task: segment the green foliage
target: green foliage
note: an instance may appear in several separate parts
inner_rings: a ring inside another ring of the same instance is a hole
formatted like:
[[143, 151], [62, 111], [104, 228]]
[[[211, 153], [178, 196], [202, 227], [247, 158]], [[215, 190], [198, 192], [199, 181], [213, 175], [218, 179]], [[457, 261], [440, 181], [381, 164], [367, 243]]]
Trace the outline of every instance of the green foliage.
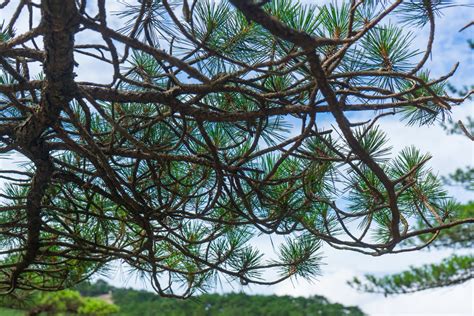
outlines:
[[110, 315], [118, 313], [120, 309], [117, 305], [111, 304], [99, 299], [95, 298], [86, 297], [84, 298], [81, 306], [77, 310], [77, 315], [84, 315], [105, 316]]
[[[405, 107], [400, 111], [403, 116], [403, 120], [407, 121], [407, 125], [429, 125], [433, 124], [437, 121], [444, 122], [447, 111], [446, 105], [441, 103], [441, 100], [436, 100], [428, 101], [422, 105], [410, 106]], [[429, 74], [428, 72], [419, 73], [419, 77], [423, 86], [420, 87], [421, 83], [415, 82], [405, 81], [403, 89], [409, 90], [408, 100], [411, 100], [422, 97], [427, 97], [433, 94], [441, 94], [445, 93], [446, 86], [446, 82], [430, 83]]]
[[111, 286], [107, 283], [107, 282], [101, 279], [100, 279], [92, 283], [88, 281], [85, 281], [78, 284], [74, 287], [74, 290], [78, 291], [82, 296], [91, 297], [107, 294], [112, 290], [115, 288]]
[[397, 9], [397, 13], [399, 13], [401, 21], [409, 25], [413, 25], [418, 27], [422, 27], [426, 25], [429, 21], [431, 17], [438, 16], [442, 15], [442, 10], [453, 5], [455, 1], [449, 0], [409, 0], [402, 3]]
[[5, 23], [5, 21], [1, 21], [3, 22], [0, 25], [0, 43], [8, 41], [14, 35], [8, 30], [4, 29]]
[[[123, 25], [120, 29], [121, 32], [132, 37], [136, 37], [148, 42], [154, 46], [160, 46], [159, 38], [164, 34], [162, 30], [169, 30], [170, 24], [163, 6], [158, 0], [152, 0], [147, 2], [144, 13], [140, 6], [130, 4], [124, 1], [125, 9], [119, 12], [114, 13], [125, 20]], [[136, 19], [142, 19], [143, 22], [138, 24], [135, 23]], [[174, 1], [170, 1], [172, 6]]]
[[[458, 120], [458, 122], [455, 122], [451, 119], [446, 120], [448, 121], [442, 123], [441, 126], [450, 134], [465, 135], [465, 132], [461, 127]], [[467, 116], [465, 120], [465, 121], [462, 122], [465, 128], [470, 135], [474, 135], [474, 120], [471, 116]], [[474, 86], [470, 88], [474, 88]]]
[[446, 177], [443, 177], [443, 180], [446, 184], [454, 186], [460, 186], [469, 191], [474, 191], [474, 168], [470, 166], [468, 166], [464, 168], [459, 168], [454, 171], [455, 172], [451, 174]]
[[[364, 292], [382, 293], [386, 295], [410, 293], [435, 288], [452, 286], [466, 282], [474, 278], [474, 257], [471, 253], [467, 255], [453, 255], [444, 259], [439, 263], [429, 264], [418, 267], [411, 266], [408, 270], [399, 273], [383, 276], [378, 276], [371, 274], [365, 275], [364, 279], [355, 278], [347, 283], [353, 287]], [[420, 168], [416, 169], [415, 167], [427, 160], [428, 156], [423, 157], [413, 148], [403, 151], [400, 159], [394, 165], [396, 175], [400, 176], [410, 170], [417, 170], [404, 180], [404, 184], [418, 177], [427, 177], [422, 186], [414, 185], [404, 193], [408, 199], [406, 203], [407, 210], [414, 203], [410, 201], [423, 201], [422, 205], [415, 202], [415, 209], [411, 212], [421, 212], [422, 216], [418, 221], [419, 227], [423, 227], [431, 221], [447, 218], [464, 219], [474, 218], [474, 201], [463, 204], [456, 203], [446, 199], [446, 193], [441, 188], [441, 181], [433, 178], [433, 176]], [[422, 243], [426, 244], [429, 248], [470, 249], [474, 248], [474, 230], [468, 224], [453, 227], [433, 233], [423, 234], [417, 237]], [[442, 181], [447, 185], [458, 185], [469, 191], [474, 191], [473, 182], [474, 169], [468, 166], [464, 169], [458, 169], [447, 177], [443, 177]], [[444, 214], [438, 214], [433, 206], [438, 205]], [[412, 240], [409, 244], [417, 244]]]
[[15, 309], [5, 308], [0, 307], [0, 315], [5, 316], [25, 316], [25, 313], [26, 312]]
[[255, 315], [268, 316], [292, 316], [315, 315], [342, 315], [361, 316], [365, 314], [356, 307], [346, 307], [342, 305], [329, 303], [325, 298], [318, 296], [307, 298], [283, 296], [269, 296], [237, 294], [226, 294], [222, 295], [210, 294], [204, 294], [190, 300], [161, 299], [152, 294], [127, 290], [119, 290], [114, 293], [114, 299], [120, 303], [121, 311], [121, 315], [126, 316], [150, 316], [154, 315], [159, 311], [160, 315], [167, 316], [215, 316], [251, 316]]
[[63, 290], [63, 291], [48, 293], [41, 295], [41, 299], [37, 303], [38, 306], [42, 305], [50, 313], [55, 313], [59, 314], [69, 312], [74, 312], [78, 310], [83, 304], [83, 299], [79, 292], [71, 290]]
[[[436, 239], [430, 244], [430, 247], [438, 248], [459, 249], [463, 248], [468, 249], [472, 249], [474, 246], [474, 232], [469, 225], [462, 225], [457, 227], [453, 227], [442, 231], [438, 234]], [[465, 204], [454, 204], [450, 211], [451, 211], [453, 217], [463, 219], [470, 218], [474, 218], [474, 202], [472, 201]], [[433, 234], [426, 234], [419, 237], [421, 239], [425, 242], [433, 238]]]
[[389, 71], [398, 71], [408, 69], [410, 66], [409, 59], [418, 53], [410, 47], [414, 36], [410, 33], [404, 33], [402, 29], [394, 25], [386, 25], [388, 26], [379, 27], [368, 33], [362, 42], [362, 46], [367, 56], [366, 66], [370, 69], [377, 69]]
[[0, 307], [0, 315], [5, 316], [25, 316], [25, 312], [17, 310], [17, 309], [6, 308]]
[[295, 275], [309, 280], [316, 277], [320, 274], [319, 270], [320, 256], [316, 255], [317, 251], [320, 247], [320, 241], [311, 236], [301, 236], [300, 238], [295, 240], [289, 239], [280, 247], [280, 261], [285, 263], [281, 271], [281, 276], [284, 277], [287, 275]]
[[379, 277], [372, 275], [366, 275], [363, 281], [356, 278], [349, 282], [350, 285], [358, 289], [366, 292], [381, 293], [386, 295], [395, 294], [401, 294], [414, 292], [429, 289], [460, 284], [474, 278], [474, 255], [468, 255], [464, 256], [458, 255], [453, 255], [450, 257], [443, 259], [441, 263], [424, 265], [419, 267], [411, 267], [406, 271], [400, 273]]
[[[378, 276], [371, 274], [367, 274], [363, 279], [355, 278], [347, 283], [353, 287], [366, 292], [381, 293], [387, 295], [415, 292], [435, 288], [451, 286], [463, 283], [474, 278], [474, 257], [471, 253], [467, 255], [453, 255], [444, 259], [439, 263], [429, 264], [418, 267], [411, 266], [408, 270], [399, 273], [383, 276]], [[421, 235], [418, 238], [430, 248], [465, 249], [472, 249], [474, 246], [474, 232], [470, 226], [466, 224], [450, 228], [434, 234], [432, 233]], [[457, 204], [451, 205], [447, 205], [443, 208], [450, 212], [452, 217], [460, 219], [474, 218], [474, 202], [470, 202], [463, 205]]]
[[348, 28], [349, 20], [349, 16], [350, 6], [348, 2], [343, 2], [340, 4], [337, 2], [331, 2], [328, 4], [320, 7], [319, 16], [317, 20], [321, 23], [321, 27], [317, 29], [320, 36], [324, 36], [338, 38], [343, 38], [347, 37]]
[[[69, 289], [55, 292], [49, 292], [27, 291], [4, 297], [0, 302], [0, 306], [12, 308], [12, 314], [14, 310], [22, 315], [28, 312], [35, 315], [53, 315], [57, 316], [66, 315], [77, 315], [100, 316], [116, 315], [120, 309], [117, 305], [109, 303], [101, 299], [93, 297], [83, 297], [80, 292], [76, 290]], [[107, 284], [100, 283], [93, 287], [93, 293], [107, 294], [104, 292], [104, 288], [110, 288]], [[4, 315], [1, 307], [0, 309], [0, 315]]]
[[114, 302], [120, 307], [120, 316], [150, 316], [158, 314], [165, 316], [240, 316], [267, 315], [280, 316], [325, 315], [330, 316], [340, 315], [363, 316], [363, 312], [358, 307], [349, 307], [338, 304], [331, 303], [322, 296], [313, 296], [308, 298], [270, 295], [270, 296], [239, 294], [235, 293], [219, 295], [215, 294], [204, 294], [185, 300], [166, 298], [162, 298], [153, 293], [128, 289], [116, 288], [99, 279], [96, 283], [85, 282], [80, 284], [76, 287], [84, 296], [93, 293], [97, 295], [112, 293]]

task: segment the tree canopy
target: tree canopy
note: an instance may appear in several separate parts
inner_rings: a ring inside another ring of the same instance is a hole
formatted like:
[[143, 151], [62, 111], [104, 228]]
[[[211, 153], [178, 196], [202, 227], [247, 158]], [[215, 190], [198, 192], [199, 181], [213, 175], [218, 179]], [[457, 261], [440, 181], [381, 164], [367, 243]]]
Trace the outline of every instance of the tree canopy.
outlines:
[[[352, 250], [375, 256], [421, 249], [431, 244], [443, 229], [474, 223], [474, 218], [456, 218], [456, 203], [450, 199], [436, 175], [427, 167], [430, 156], [412, 147], [392, 154], [389, 139], [377, 123], [389, 114], [408, 124], [425, 128], [449, 115], [451, 108], [460, 105], [467, 96], [450, 96], [447, 82], [459, 65], [440, 77], [432, 77], [426, 67], [436, 35], [435, 21], [449, 1], [355, 0], [312, 6], [289, 0], [192, 1], [160, 0], [124, 1], [50, 0], [1, 2], [0, 9], [13, 12], [0, 31], [0, 155], [18, 154], [29, 162], [20, 170], [1, 169], [0, 176], [8, 182], [0, 196], [0, 290], [5, 293], [31, 289], [54, 290], [74, 285], [117, 259], [145, 274], [160, 295], [186, 297], [214, 285], [221, 278], [247, 284], [273, 284], [291, 277], [315, 278], [320, 272], [320, 246], [322, 241], [337, 249]], [[255, 241], [260, 235], [284, 236], [285, 241], [274, 246], [274, 255], [259, 248]], [[425, 50], [416, 50], [410, 27], [429, 29]], [[353, 111], [366, 111], [370, 119], [362, 122], [352, 118]], [[84, 81], [84, 72], [96, 73], [98, 79]], [[332, 128], [323, 128], [326, 120], [333, 122]]]

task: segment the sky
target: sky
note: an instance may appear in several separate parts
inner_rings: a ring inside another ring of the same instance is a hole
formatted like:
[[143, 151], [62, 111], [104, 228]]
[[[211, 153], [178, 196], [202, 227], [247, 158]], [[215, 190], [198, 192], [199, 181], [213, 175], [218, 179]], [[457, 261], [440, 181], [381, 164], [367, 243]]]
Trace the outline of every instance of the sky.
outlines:
[[[345, 283], [355, 276], [361, 276], [366, 273], [384, 274], [402, 271], [410, 265], [417, 265], [436, 262], [449, 255], [454, 251], [448, 250], [429, 252], [424, 251], [378, 257], [369, 257], [354, 252], [335, 250], [325, 246], [323, 250], [324, 264], [321, 277], [311, 283], [301, 279], [286, 281], [271, 287], [256, 286], [246, 287], [223, 285], [216, 288], [216, 292], [243, 291], [252, 294], [269, 294], [303, 296], [323, 295], [333, 302], [338, 302], [345, 305], [356, 305], [371, 316], [386, 315], [414, 316], [429, 315], [474, 315], [474, 281], [470, 281], [455, 287], [432, 290], [407, 295], [388, 297], [381, 295], [359, 293]], [[406, 126], [390, 116], [381, 119], [381, 127], [388, 134], [395, 153], [410, 145], [414, 145], [433, 156], [428, 165], [441, 175], [446, 175], [459, 167], [474, 165], [474, 146], [466, 137], [459, 135], [448, 135], [437, 125], [422, 128]], [[474, 71], [473, 56], [466, 42], [468, 38], [473, 38], [474, 27], [459, 34], [458, 30], [474, 19], [474, 8], [451, 9], [444, 10], [444, 16], [438, 19], [436, 36], [430, 68], [434, 77], [447, 73], [456, 62], [460, 62], [460, 68], [451, 82], [456, 86], [472, 84]], [[117, 268], [109, 274], [109, 281], [118, 286], [128, 286], [136, 288], [147, 288], [146, 284], [139, 279], [126, 273], [126, 268]], [[89, 60], [78, 60], [83, 72], [78, 71], [78, 80], [106, 78], [107, 71], [94, 67]], [[462, 119], [469, 115], [474, 116], [474, 102], [467, 102], [460, 107], [453, 109], [453, 118]], [[0, 169], [18, 168], [18, 163], [22, 160], [14, 156], [9, 159], [0, 158]], [[422, 50], [427, 36], [427, 29], [414, 30], [418, 38], [414, 45], [418, 45]], [[449, 188], [451, 194], [461, 201], [467, 201], [470, 197], [467, 193], [455, 188]], [[352, 114], [353, 119], [363, 120], [367, 114]], [[269, 239], [261, 238], [262, 247], [270, 247]], [[0, 20], [8, 16], [8, 11], [0, 11]]]

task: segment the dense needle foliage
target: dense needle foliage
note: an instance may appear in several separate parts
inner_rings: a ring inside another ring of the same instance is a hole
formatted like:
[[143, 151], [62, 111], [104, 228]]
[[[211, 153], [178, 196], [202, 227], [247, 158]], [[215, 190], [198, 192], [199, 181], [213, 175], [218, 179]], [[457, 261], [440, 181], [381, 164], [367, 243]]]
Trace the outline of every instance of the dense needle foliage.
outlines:
[[[315, 278], [320, 272], [320, 244], [326, 243], [333, 247], [375, 255], [422, 249], [442, 230], [473, 223], [474, 218], [455, 218], [455, 206], [428, 165], [429, 156], [410, 146], [399, 153], [391, 153], [389, 138], [377, 124], [386, 114], [423, 129], [447, 116], [453, 106], [459, 106], [466, 96], [449, 96], [445, 86], [457, 67], [441, 77], [433, 78], [425, 68], [436, 33], [435, 22], [447, 1], [436, 0], [339, 2], [321, 6], [307, 6], [291, 0], [261, 1], [154, 0], [132, 1], [43, 0], [39, 1], [1, 2], [2, 17], [11, 16], [0, 29], [0, 153], [3, 159], [12, 153], [27, 161], [20, 170], [0, 169], [0, 176], [8, 182], [0, 198], [0, 290], [5, 293], [31, 289], [52, 290], [72, 286], [117, 260], [142, 273], [160, 295], [186, 297], [214, 286], [218, 280], [271, 285], [292, 277]], [[425, 50], [414, 49], [415, 34], [408, 32], [411, 26], [430, 29]], [[255, 239], [280, 235], [270, 249], [261, 249]], [[353, 119], [351, 111], [367, 111], [370, 120], [362, 122]], [[84, 73], [96, 71], [99, 79], [83, 81]], [[322, 127], [329, 119], [332, 128]]]

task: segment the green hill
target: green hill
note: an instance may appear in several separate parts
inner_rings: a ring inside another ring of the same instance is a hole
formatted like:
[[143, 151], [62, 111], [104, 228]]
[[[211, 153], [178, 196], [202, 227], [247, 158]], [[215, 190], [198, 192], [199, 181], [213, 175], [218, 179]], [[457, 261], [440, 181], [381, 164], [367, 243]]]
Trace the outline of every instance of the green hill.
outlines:
[[111, 292], [114, 303], [120, 307], [120, 315], [127, 316], [231, 316], [302, 316], [308, 315], [335, 316], [343, 315], [360, 316], [365, 314], [357, 307], [347, 307], [340, 304], [331, 303], [325, 298], [321, 296], [314, 296], [309, 298], [271, 295], [249, 295], [240, 293], [222, 294], [205, 294], [186, 300], [162, 298], [150, 292], [128, 289], [114, 288], [103, 281], [99, 281], [94, 284], [82, 284], [77, 289], [82, 295], [95, 296]]
[[[23, 316], [35, 310], [37, 312], [29, 315], [48, 316], [58, 315], [117, 316], [311, 316], [315, 315], [320, 316], [362, 316], [365, 314], [357, 307], [349, 307], [339, 304], [330, 303], [327, 299], [321, 296], [314, 296], [307, 298], [286, 296], [264, 295], [249, 295], [241, 293], [217, 294], [204, 294], [186, 300], [178, 299], [163, 298], [151, 292], [112, 287], [104, 281], [100, 280], [95, 283], [82, 283], [74, 289], [48, 293], [34, 292], [20, 292], [16, 300], [3, 297], [0, 301], [0, 316]], [[83, 307], [87, 305], [87, 310]]]

